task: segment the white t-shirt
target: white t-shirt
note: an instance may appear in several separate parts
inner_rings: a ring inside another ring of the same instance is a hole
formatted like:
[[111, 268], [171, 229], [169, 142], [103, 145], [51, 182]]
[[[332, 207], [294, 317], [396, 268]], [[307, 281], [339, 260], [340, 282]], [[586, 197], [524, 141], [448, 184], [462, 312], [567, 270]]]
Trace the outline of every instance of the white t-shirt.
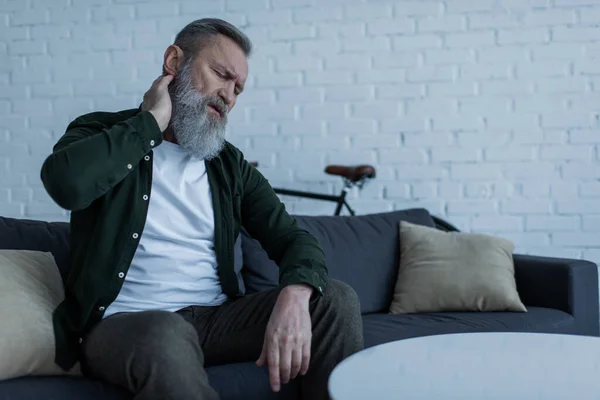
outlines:
[[214, 241], [214, 217], [210, 187], [204, 160], [193, 158], [177, 144], [165, 141], [154, 149], [152, 186], [146, 223], [137, 249], [121, 290], [115, 301], [105, 311], [104, 317], [120, 312], [130, 312], [150, 310], [176, 311], [190, 305], [214, 306], [222, 304], [228, 297], [223, 293], [218, 275]]

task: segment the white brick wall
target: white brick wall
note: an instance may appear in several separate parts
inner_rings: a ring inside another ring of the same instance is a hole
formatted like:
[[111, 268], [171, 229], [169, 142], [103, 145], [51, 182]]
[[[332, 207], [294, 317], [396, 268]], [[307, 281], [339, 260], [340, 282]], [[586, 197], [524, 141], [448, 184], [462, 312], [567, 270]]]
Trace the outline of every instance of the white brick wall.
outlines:
[[[351, 201], [361, 213], [423, 206], [451, 220], [463, 229], [505, 235], [516, 242], [518, 251], [558, 256], [584, 257], [600, 263], [600, 130], [596, 111], [600, 101], [599, 0], [324, 0], [0, 0], [0, 215], [65, 221], [67, 217], [47, 196], [38, 177], [41, 163], [72, 117], [93, 110], [114, 110], [138, 106], [144, 91], [160, 71], [163, 52], [181, 26], [203, 16], [219, 16], [241, 26], [255, 42], [256, 52], [250, 62], [248, 89], [232, 114], [229, 138], [246, 152], [248, 159], [259, 161], [273, 185], [330, 192], [340, 190], [340, 182], [321, 173], [329, 163], [371, 163], [379, 168], [378, 178], [361, 193], [353, 191]], [[333, 208], [329, 204], [285, 199], [293, 213], [330, 213]]]

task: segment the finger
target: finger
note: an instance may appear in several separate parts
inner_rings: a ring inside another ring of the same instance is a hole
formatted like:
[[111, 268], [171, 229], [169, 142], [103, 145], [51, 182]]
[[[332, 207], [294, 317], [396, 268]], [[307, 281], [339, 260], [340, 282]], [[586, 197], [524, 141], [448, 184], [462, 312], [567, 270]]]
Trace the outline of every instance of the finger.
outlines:
[[305, 375], [308, 371], [310, 363], [311, 355], [311, 342], [309, 339], [303, 346], [302, 355], [302, 359], [300, 373], [301, 375]]
[[267, 354], [267, 358], [269, 369], [269, 377], [272, 389], [275, 392], [279, 392], [281, 383], [280, 378], [280, 370], [279, 349], [276, 341], [272, 341], [268, 343]]
[[291, 380], [295, 379], [298, 375], [302, 366], [302, 357], [303, 349], [302, 345], [298, 345], [296, 346], [295, 346], [292, 352], [291, 363], [291, 371], [290, 378]]
[[262, 367], [265, 365], [266, 361], [266, 343], [263, 343], [261, 353], [257, 361], [256, 360], [256, 364], [258, 367]]
[[160, 80], [158, 83], [158, 87], [159, 89], [168, 87], [168, 86], [172, 81], [174, 77], [172, 76], [174, 75], [164, 75], [159, 78]]
[[156, 87], [159, 83], [163, 77], [165, 75], [159, 75], [153, 82], [151, 86], [154, 87]]
[[281, 383], [286, 384], [289, 382], [291, 373], [292, 351], [292, 347], [289, 339], [284, 341], [280, 342], [280, 371]]

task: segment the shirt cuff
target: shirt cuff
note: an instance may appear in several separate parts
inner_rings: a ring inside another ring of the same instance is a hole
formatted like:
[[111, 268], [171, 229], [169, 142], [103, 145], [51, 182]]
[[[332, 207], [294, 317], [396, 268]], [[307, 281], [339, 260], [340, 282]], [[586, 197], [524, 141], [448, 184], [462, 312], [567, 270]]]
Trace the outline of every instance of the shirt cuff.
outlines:
[[326, 279], [316, 272], [310, 269], [302, 267], [293, 270], [283, 275], [280, 279], [280, 287], [285, 287], [294, 284], [305, 284], [310, 286], [315, 289], [312, 295], [322, 296], [326, 286]]
[[131, 124], [140, 138], [142, 147], [144, 149], [144, 153], [148, 153], [155, 147], [161, 144], [163, 140], [163, 135], [157, 122], [153, 115], [148, 111], [141, 111], [138, 115], [130, 120]]

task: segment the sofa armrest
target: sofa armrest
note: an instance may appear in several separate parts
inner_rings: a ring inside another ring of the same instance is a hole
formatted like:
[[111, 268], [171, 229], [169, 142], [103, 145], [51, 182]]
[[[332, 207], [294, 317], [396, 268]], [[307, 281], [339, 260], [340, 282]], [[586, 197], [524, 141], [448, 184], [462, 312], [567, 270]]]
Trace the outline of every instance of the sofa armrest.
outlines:
[[523, 255], [514, 255], [516, 285], [522, 301], [527, 306], [533, 306], [557, 309], [571, 314], [576, 321], [577, 333], [584, 335], [600, 336], [598, 269], [596, 264], [584, 260], [566, 259]]

